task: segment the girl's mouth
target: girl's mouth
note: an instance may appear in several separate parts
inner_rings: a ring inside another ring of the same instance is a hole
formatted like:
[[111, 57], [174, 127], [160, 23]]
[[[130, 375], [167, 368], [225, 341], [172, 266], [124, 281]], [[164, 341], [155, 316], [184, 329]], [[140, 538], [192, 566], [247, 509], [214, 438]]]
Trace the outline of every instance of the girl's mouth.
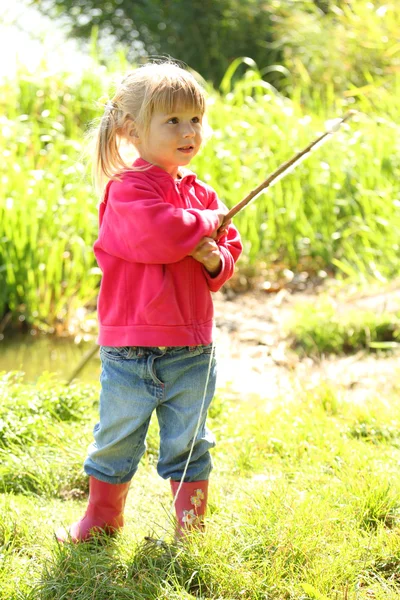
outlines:
[[187, 145], [189, 146], [186, 146], [178, 148], [179, 151], [183, 153], [189, 153], [193, 151], [194, 147], [191, 145]]

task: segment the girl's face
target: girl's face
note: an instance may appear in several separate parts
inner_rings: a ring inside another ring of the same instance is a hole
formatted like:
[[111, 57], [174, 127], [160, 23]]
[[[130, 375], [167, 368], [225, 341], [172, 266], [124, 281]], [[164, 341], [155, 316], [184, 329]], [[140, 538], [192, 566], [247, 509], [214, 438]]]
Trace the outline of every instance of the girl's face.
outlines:
[[199, 150], [202, 142], [202, 114], [186, 108], [179, 108], [172, 113], [166, 114], [157, 111], [152, 116], [148, 133], [144, 134], [139, 132], [135, 140], [135, 144], [141, 157], [145, 160], [164, 169], [175, 179], [180, 166], [188, 165]]

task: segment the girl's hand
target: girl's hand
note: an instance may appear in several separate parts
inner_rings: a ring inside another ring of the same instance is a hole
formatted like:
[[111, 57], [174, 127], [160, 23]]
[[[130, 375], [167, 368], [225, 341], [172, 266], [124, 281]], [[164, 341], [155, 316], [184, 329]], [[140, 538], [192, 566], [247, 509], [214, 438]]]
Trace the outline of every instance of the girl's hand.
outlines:
[[202, 239], [190, 255], [204, 266], [211, 275], [216, 276], [220, 271], [222, 263], [218, 246], [212, 237], [203, 237]]
[[216, 240], [220, 239], [223, 235], [227, 234], [228, 230], [229, 227], [232, 221], [231, 219], [230, 219], [222, 226], [225, 216], [229, 210], [225, 207], [221, 209], [218, 209], [216, 212], [218, 216], [219, 220], [219, 225], [217, 229], [211, 235], [212, 239]]
[[219, 219], [219, 227], [221, 226], [226, 214], [227, 214], [228, 210], [226, 207], [221, 207], [223, 208], [219, 208], [216, 210], [215, 211]]

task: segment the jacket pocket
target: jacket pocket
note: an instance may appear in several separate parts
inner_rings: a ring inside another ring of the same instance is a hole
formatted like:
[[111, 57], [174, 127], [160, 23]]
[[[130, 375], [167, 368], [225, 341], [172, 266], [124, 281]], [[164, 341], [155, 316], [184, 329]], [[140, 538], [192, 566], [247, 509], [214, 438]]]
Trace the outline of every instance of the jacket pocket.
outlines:
[[185, 324], [185, 320], [181, 311], [180, 303], [174, 283], [173, 276], [165, 265], [163, 265], [162, 279], [158, 292], [148, 304], [144, 307], [143, 316], [146, 323], [152, 325], [162, 325], [166, 326], [177, 325], [181, 325]]

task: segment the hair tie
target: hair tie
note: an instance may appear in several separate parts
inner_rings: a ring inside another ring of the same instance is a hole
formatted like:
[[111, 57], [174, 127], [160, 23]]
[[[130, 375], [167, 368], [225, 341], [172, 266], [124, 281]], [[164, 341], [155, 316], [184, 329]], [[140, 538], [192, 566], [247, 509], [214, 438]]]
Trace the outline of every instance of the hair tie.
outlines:
[[98, 103], [103, 106], [104, 110], [104, 111], [109, 112], [117, 108], [116, 103], [110, 100], [109, 99], [107, 96], [103, 96], [99, 99]]
[[114, 102], [110, 101], [108, 101], [105, 105], [105, 109], [107, 112], [111, 112], [112, 110], [116, 109], [116, 104]]

